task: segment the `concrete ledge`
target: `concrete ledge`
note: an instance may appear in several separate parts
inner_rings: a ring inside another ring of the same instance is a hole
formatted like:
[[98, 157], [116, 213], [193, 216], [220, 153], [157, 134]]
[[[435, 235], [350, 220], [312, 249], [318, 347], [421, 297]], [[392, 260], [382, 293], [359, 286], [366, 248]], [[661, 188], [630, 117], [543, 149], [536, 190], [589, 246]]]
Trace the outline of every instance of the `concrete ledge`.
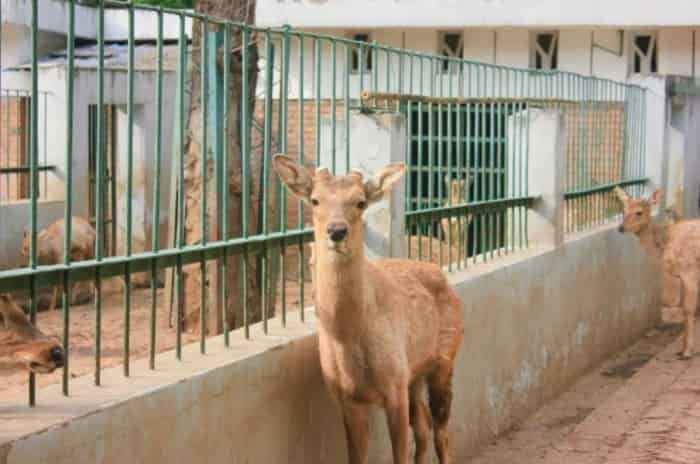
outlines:
[[[128, 463], [316, 463], [345, 462], [345, 442], [341, 418], [322, 383], [313, 310], [307, 310], [308, 322], [298, 323], [298, 313], [290, 313], [287, 329], [272, 321], [269, 335], [263, 337], [260, 326], [253, 327], [251, 341], [244, 340], [239, 330], [233, 334], [230, 350], [224, 349], [221, 336], [208, 341], [208, 355], [199, 356], [197, 343], [184, 348], [184, 363], [177, 362], [172, 352], [158, 355], [156, 372], [148, 371], [146, 361], [134, 362], [131, 379], [123, 379], [120, 367], [103, 371], [104, 387], [95, 388], [90, 377], [73, 380], [71, 398], [62, 398], [59, 384], [38, 391], [38, 407], [32, 410], [23, 405], [26, 398], [7, 398], [0, 401], [0, 464], [105, 462]], [[453, 412], [451, 420], [452, 449], [457, 462], [463, 462], [483, 444], [508, 429], [543, 403], [566, 389], [578, 377], [613, 352], [631, 343], [659, 318], [660, 295], [655, 263], [644, 256], [635, 239], [618, 233], [611, 227], [552, 249], [531, 250], [452, 274], [449, 279], [465, 302], [466, 334], [455, 371]], [[386, 463], [391, 462], [389, 441], [384, 418], [374, 411], [369, 462]]]

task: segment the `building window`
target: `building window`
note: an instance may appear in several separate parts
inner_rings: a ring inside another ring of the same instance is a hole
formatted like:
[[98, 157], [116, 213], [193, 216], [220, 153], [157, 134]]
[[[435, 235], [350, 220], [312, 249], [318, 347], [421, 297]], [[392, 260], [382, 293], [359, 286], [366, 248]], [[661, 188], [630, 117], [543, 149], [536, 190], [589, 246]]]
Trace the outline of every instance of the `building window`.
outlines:
[[554, 70], [558, 69], [558, 31], [549, 31], [547, 32], [533, 32], [530, 37], [530, 67], [535, 69], [544, 70]]
[[448, 59], [443, 59], [440, 68], [443, 73], [456, 72], [462, 67], [462, 62], [455, 61], [455, 59], [463, 59], [464, 40], [463, 39], [463, 32], [440, 32], [438, 39], [438, 53]]
[[631, 42], [630, 65], [631, 73], [640, 74], [652, 74], [658, 72], [658, 57], [657, 36], [656, 32], [645, 32], [641, 33], [633, 33], [631, 36]]
[[[371, 71], [373, 66], [372, 59], [372, 51], [371, 47], [358, 44], [352, 50], [351, 72], [356, 73]], [[355, 41], [369, 44], [371, 40], [370, 34], [366, 33], [353, 33], [351, 39]]]

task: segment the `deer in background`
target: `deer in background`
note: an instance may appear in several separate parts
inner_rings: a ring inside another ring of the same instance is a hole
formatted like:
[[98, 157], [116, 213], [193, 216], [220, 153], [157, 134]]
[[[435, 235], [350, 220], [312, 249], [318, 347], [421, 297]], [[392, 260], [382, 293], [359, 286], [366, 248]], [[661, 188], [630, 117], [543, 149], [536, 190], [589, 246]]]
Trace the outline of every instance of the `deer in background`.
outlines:
[[0, 293], [0, 369], [24, 369], [36, 373], [50, 373], [64, 365], [64, 352], [60, 345], [46, 336], [32, 325], [18, 305], [6, 294]]
[[[383, 198], [406, 172], [404, 163], [389, 164], [366, 182], [357, 170], [345, 176], [332, 176], [327, 169], [321, 168], [314, 173], [285, 155], [275, 155], [272, 166], [289, 190], [311, 206], [315, 239], [312, 266], [315, 303], [320, 322], [319, 343], [321, 366], [325, 383], [340, 406], [344, 420], [350, 464], [367, 464], [369, 435], [368, 414], [370, 405], [379, 405], [386, 410], [392, 445], [394, 464], [407, 464], [409, 460], [409, 433], [412, 426], [416, 444], [415, 463], [427, 463], [428, 444], [433, 426], [435, 447], [440, 464], [448, 463], [448, 441], [447, 426], [451, 408], [454, 361], [463, 337], [464, 325], [462, 303], [437, 265], [402, 259], [384, 259], [372, 263], [364, 257], [362, 216], [368, 205]], [[429, 407], [424, 399], [427, 390]]]
[[[682, 352], [678, 353], [682, 359], [689, 359], [693, 356], [695, 315], [698, 298], [698, 288], [700, 284], [700, 220], [686, 220], [671, 224], [653, 224], [651, 218], [651, 208], [659, 202], [661, 194], [660, 190], [654, 191], [648, 199], [634, 199], [618, 186], [615, 191], [623, 206], [623, 221], [619, 228], [619, 232], [630, 232], [638, 237], [640, 244], [647, 254], [660, 260], [664, 274], [664, 287], [672, 284], [675, 279], [680, 281], [680, 292], [672, 292], [679, 297], [684, 317], [684, 343]], [[665, 288], [664, 294], [668, 295], [669, 291]]]
[[[37, 262], [41, 265], [47, 265], [60, 264], [64, 262], [64, 247], [65, 225], [64, 219], [60, 219], [51, 224], [37, 234]], [[70, 253], [71, 261], [78, 261], [94, 259], [96, 232], [87, 220], [77, 217], [72, 217], [71, 226], [71, 248]], [[22, 253], [25, 258], [29, 258], [30, 250], [30, 235], [25, 231], [23, 242]], [[57, 302], [59, 285], [55, 285], [50, 305], [50, 311], [54, 310]], [[77, 282], [72, 284], [72, 290], [76, 288]], [[75, 298], [75, 291], [70, 292]]]
[[[460, 234], [460, 223], [463, 218], [456, 216], [442, 219], [441, 222], [443, 235], [443, 239], [451, 242], [450, 247], [454, 242], [458, 243], [457, 248], [460, 250], [464, 249], [465, 243], [465, 231], [472, 219], [472, 215], [468, 213]], [[448, 193], [448, 197], [444, 204], [445, 207], [454, 206], [467, 203], [467, 181], [464, 179], [452, 179], [446, 175], [445, 182]], [[469, 186], [473, 181], [473, 177], [469, 177]]]

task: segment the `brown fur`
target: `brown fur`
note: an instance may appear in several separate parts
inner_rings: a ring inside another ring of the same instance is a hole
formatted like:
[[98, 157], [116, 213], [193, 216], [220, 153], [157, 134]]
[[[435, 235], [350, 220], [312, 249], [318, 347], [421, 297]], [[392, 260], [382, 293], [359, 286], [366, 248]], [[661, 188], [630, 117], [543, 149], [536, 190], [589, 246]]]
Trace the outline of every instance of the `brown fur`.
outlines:
[[[47, 265], [64, 263], [64, 249], [65, 221], [61, 218], [37, 233], [37, 260], [39, 265]], [[84, 219], [73, 216], [71, 224], [71, 261], [78, 261], [94, 259], [96, 234], [92, 226]], [[30, 252], [30, 237], [25, 231], [22, 250], [23, 256], [28, 257]], [[59, 286], [55, 285], [51, 302], [50, 311], [56, 307]], [[71, 288], [75, 289], [75, 282]], [[75, 296], [75, 292], [71, 291], [72, 295]]]
[[660, 191], [655, 191], [649, 199], [634, 199], [621, 189], [617, 188], [616, 192], [623, 204], [624, 219], [619, 231], [633, 233], [639, 238], [642, 248], [651, 256], [659, 259], [663, 265], [664, 303], [679, 302], [683, 309], [685, 322], [683, 351], [679, 354], [684, 360], [692, 357], [694, 345], [694, 334], [695, 314], [698, 297], [698, 289], [700, 282], [700, 220], [689, 220], [663, 225], [651, 223], [651, 208], [660, 200]]
[[64, 355], [61, 346], [55, 341], [47, 337], [32, 325], [17, 304], [6, 294], [0, 294], [0, 369], [22, 369], [38, 373], [49, 373], [64, 365]]
[[[437, 265], [401, 259], [387, 259], [371, 262], [364, 258], [362, 215], [368, 204], [381, 199], [403, 175], [406, 166], [398, 163], [387, 166], [366, 183], [358, 173], [335, 177], [322, 169], [314, 175], [288, 157], [279, 154], [272, 159], [275, 170], [290, 190], [312, 206], [315, 241], [311, 260], [315, 301], [320, 320], [319, 342], [322, 371], [326, 384], [340, 405], [344, 419], [350, 464], [367, 463], [369, 405], [384, 407], [387, 415], [395, 464], [407, 464], [409, 460], [409, 432], [412, 425], [416, 444], [415, 463], [427, 463], [427, 447], [433, 425], [435, 447], [440, 463], [448, 462], [447, 426], [452, 396], [451, 385], [454, 361], [463, 336], [464, 327], [462, 303]], [[348, 234], [341, 240], [331, 240], [331, 226], [345, 226]], [[424, 401], [427, 390], [429, 405]]]

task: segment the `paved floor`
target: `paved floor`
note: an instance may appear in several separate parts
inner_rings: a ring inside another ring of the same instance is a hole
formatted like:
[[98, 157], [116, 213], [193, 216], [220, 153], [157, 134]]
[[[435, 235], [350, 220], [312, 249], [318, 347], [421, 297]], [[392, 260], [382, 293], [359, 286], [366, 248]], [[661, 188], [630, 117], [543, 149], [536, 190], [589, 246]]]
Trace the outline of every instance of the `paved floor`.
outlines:
[[503, 464], [508, 463], [529, 464], [579, 464], [700, 463], [700, 354], [690, 361], [679, 361], [674, 353], [680, 350], [679, 326], [668, 330], [655, 330], [628, 350], [612, 358], [534, 415], [510, 433], [496, 441], [470, 462], [474, 464]]
[[616, 392], [600, 405], [561, 442], [555, 445], [542, 462], [549, 464], [570, 464], [607, 463], [611, 464], [664, 463], [700, 463], [700, 356], [688, 361], [677, 360], [675, 354], [680, 348], [680, 341], [676, 340], [645, 365]]

